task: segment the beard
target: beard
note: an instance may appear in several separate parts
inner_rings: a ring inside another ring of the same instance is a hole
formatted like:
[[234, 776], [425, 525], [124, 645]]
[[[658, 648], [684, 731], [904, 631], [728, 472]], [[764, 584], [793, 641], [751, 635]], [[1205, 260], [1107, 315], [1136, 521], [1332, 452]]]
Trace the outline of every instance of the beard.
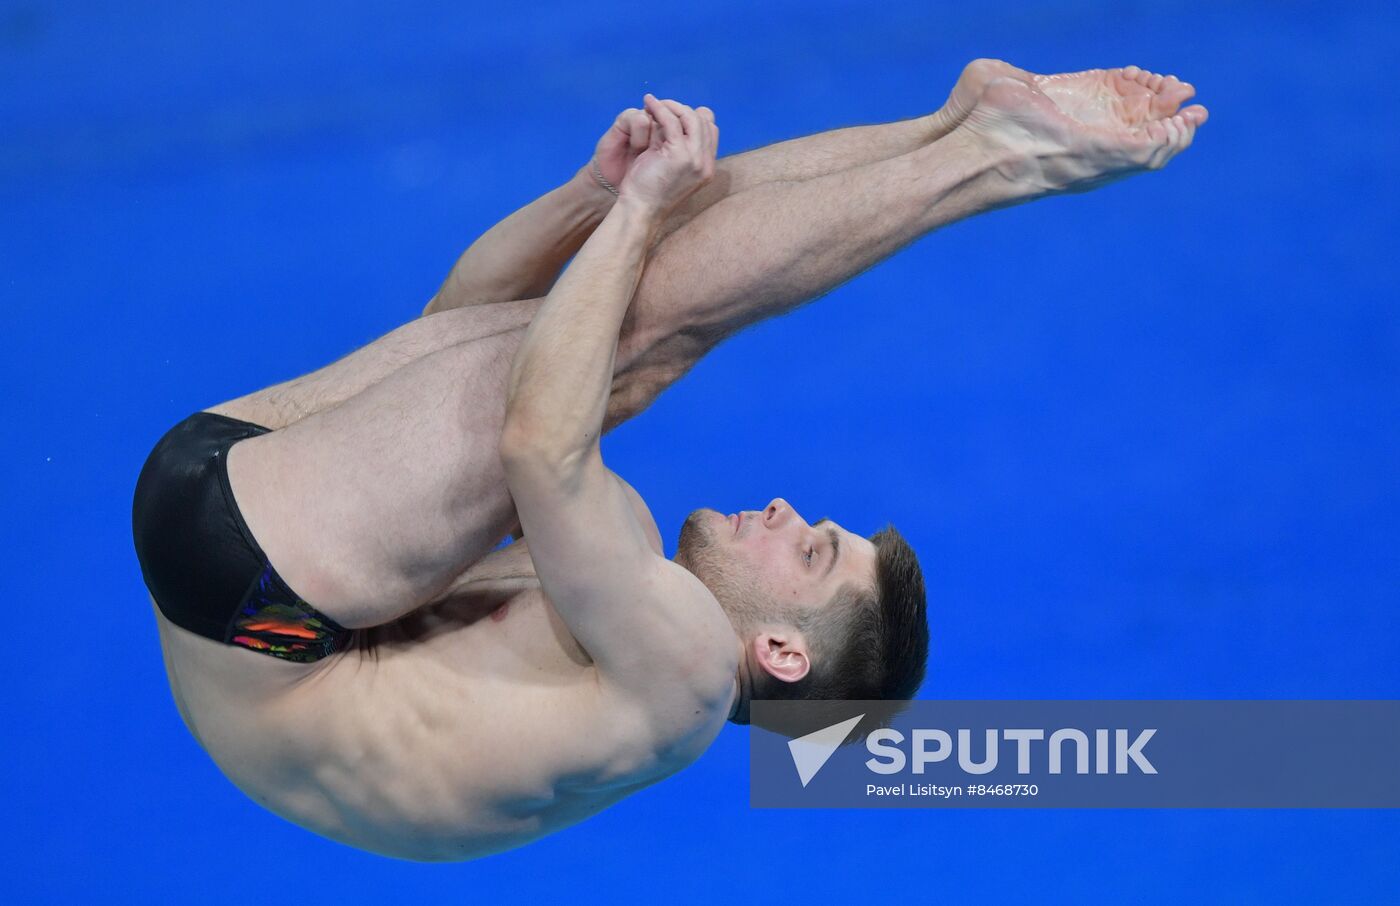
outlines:
[[770, 596], [764, 592], [760, 576], [723, 544], [715, 529], [717, 510], [699, 509], [689, 515], [681, 528], [675, 561], [693, 574], [711, 591], [737, 631], [742, 635], [763, 623], [782, 622], [792, 617], [773, 604]]

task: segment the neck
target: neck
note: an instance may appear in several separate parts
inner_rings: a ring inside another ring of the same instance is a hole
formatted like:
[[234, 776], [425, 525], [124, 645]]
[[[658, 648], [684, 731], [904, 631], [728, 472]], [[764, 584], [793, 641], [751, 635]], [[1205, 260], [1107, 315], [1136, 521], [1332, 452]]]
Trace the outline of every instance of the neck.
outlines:
[[728, 720], [737, 724], [747, 725], [750, 721], [749, 713], [752, 694], [752, 683], [747, 654], [747, 647], [740, 641], [740, 654], [736, 671], [733, 700], [729, 715]]

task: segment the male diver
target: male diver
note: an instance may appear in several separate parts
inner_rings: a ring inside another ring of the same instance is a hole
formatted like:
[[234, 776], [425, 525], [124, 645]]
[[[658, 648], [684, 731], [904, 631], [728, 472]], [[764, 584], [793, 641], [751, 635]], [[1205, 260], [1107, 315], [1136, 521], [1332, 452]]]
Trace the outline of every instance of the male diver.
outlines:
[[[923, 579], [910, 548], [892, 528], [866, 539], [831, 521], [811, 525], [782, 499], [737, 515], [699, 509], [686, 518], [673, 562], [643, 501], [600, 457], [600, 434], [640, 411], [725, 336], [819, 296], [934, 229], [977, 213], [1158, 168], [1187, 147], [1206, 114], [1188, 84], [1132, 67], [1043, 77], [985, 59], [969, 65], [940, 111], [897, 123], [837, 130], [718, 160], [713, 112], [651, 97], [619, 116], [575, 178], [499, 223], [465, 252], [421, 317], [317, 372], [190, 415], [160, 439], [139, 476], [132, 515], [136, 548], [154, 607], [173, 695], [189, 729], [234, 784], [271, 811], [328, 837], [383, 854], [418, 860], [464, 860], [511, 848], [576, 822], [694, 762], [728, 721], [745, 723], [754, 698], [907, 699], [918, 691], [927, 651]], [[493, 551], [518, 526], [524, 538]]]

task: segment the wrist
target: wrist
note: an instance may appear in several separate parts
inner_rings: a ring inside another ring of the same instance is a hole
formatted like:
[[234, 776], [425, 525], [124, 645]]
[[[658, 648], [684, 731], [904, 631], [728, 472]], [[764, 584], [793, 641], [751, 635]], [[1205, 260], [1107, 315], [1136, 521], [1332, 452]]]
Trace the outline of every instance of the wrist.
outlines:
[[593, 173], [593, 160], [579, 169], [568, 184], [579, 200], [605, 214], [617, 200], [617, 196], [605, 188], [598, 182]]
[[630, 195], [624, 195], [615, 199], [613, 210], [620, 217], [650, 231], [654, 231], [663, 222], [665, 212], [653, 202]]

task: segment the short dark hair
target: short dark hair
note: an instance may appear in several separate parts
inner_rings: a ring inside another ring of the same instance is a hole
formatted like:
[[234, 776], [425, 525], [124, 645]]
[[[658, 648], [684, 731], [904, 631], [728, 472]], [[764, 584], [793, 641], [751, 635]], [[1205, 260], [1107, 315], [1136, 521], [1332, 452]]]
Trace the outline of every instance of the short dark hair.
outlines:
[[[812, 645], [812, 668], [802, 680], [790, 683], [769, 679], [754, 695], [759, 699], [872, 700], [904, 701], [913, 698], [925, 677], [929, 642], [925, 586], [922, 571], [912, 547], [892, 524], [868, 537], [877, 550], [874, 586], [844, 588], [829, 606], [815, 611], [798, 625]], [[893, 717], [898, 708], [878, 720], [862, 722], [860, 736]]]

